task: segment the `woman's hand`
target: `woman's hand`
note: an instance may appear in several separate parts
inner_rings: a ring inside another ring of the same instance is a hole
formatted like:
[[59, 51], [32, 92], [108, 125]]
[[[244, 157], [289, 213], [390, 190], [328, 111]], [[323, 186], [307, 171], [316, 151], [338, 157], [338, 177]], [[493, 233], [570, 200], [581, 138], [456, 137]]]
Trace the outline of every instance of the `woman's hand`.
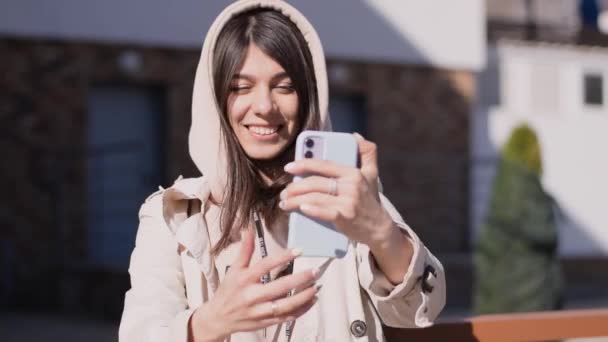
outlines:
[[281, 195], [280, 207], [287, 212], [298, 209], [305, 215], [333, 223], [335, 227], [352, 240], [360, 242], [369, 246], [377, 264], [391, 283], [398, 284], [403, 280], [413, 256], [413, 246], [406, 234], [400, 229], [395, 227], [393, 220], [384, 208], [379, 198], [378, 183], [377, 149], [375, 144], [356, 134], [361, 168], [347, 167], [328, 161], [309, 159], [300, 160], [286, 165], [285, 170], [293, 175], [316, 174], [288, 185]]
[[[239, 255], [226, 274], [213, 298], [197, 309], [193, 315], [190, 322], [192, 341], [222, 340], [233, 333], [258, 330], [287, 321], [296, 319], [307, 311], [314, 305], [319, 288], [314, 286], [319, 270], [311, 270], [292, 274], [266, 284], [260, 284], [261, 277], [275, 268], [287, 264], [298, 256], [299, 252], [292, 250], [264, 258], [255, 264], [250, 266], [250, 262], [254, 249], [254, 238], [251, 231], [245, 231], [242, 236], [241, 249]], [[298, 289], [294, 295], [286, 297], [287, 293], [293, 289]]]
[[[333, 223], [336, 228], [353, 240], [364, 243], [371, 247], [383, 243], [389, 239], [394, 229], [392, 220], [381, 204], [378, 191], [377, 149], [375, 144], [355, 133], [358, 145], [361, 168], [346, 167], [330, 161], [311, 159], [302, 159], [286, 165], [285, 170], [293, 175], [316, 174], [292, 183], [280, 194], [282, 199], [280, 206], [283, 210], [290, 211], [298, 209], [306, 215]], [[331, 185], [335, 181], [336, 186]]]

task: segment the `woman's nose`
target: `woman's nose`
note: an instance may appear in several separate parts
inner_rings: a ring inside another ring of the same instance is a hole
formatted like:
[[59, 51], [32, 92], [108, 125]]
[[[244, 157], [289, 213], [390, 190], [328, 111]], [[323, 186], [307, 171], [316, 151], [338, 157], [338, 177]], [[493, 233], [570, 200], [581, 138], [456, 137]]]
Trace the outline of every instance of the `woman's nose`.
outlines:
[[268, 114], [272, 111], [273, 107], [273, 100], [270, 91], [264, 89], [260, 89], [255, 93], [254, 104], [254, 110], [256, 114], [264, 115]]

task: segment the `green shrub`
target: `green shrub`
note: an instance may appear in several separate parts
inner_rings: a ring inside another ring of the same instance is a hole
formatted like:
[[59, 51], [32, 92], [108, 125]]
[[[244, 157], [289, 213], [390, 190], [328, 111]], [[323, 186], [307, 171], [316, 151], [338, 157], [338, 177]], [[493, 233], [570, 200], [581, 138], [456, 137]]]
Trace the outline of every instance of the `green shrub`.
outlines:
[[537, 137], [533, 130], [528, 125], [524, 124], [514, 129], [510, 138], [503, 148], [503, 158], [509, 160], [526, 168], [533, 172], [539, 176], [542, 174], [542, 165], [540, 147]]
[[483, 224], [474, 252], [475, 281], [474, 288], [474, 310], [476, 314], [551, 310], [560, 308], [562, 299], [562, 279], [557, 250], [557, 232], [552, 198], [544, 191], [539, 176], [542, 170], [540, 148], [535, 134], [528, 126], [522, 126], [515, 129], [504, 150], [493, 185], [493, 191], [487, 216]]

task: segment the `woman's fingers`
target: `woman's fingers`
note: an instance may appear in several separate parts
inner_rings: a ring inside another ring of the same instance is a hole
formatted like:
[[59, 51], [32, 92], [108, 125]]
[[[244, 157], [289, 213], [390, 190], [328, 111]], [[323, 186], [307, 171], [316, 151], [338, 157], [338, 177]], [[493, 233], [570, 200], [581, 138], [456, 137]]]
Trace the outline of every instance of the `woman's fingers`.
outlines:
[[331, 222], [335, 222], [339, 219], [341, 215], [340, 211], [334, 208], [314, 205], [308, 204], [304, 204], [300, 206], [300, 211], [307, 216], [315, 218], [324, 221]]
[[286, 315], [268, 318], [259, 319], [248, 321], [242, 329], [242, 331], [252, 331], [262, 329], [271, 326], [286, 322], [295, 320], [304, 314], [313, 307], [316, 302], [318, 298], [314, 297], [311, 301], [305, 305]]
[[309, 303], [299, 308], [291, 313], [281, 318], [285, 321], [293, 321], [297, 319], [299, 317], [304, 314], [314, 306], [318, 300], [318, 296], [315, 296]]
[[287, 250], [280, 253], [263, 258], [258, 262], [254, 265], [249, 268], [250, 279], [256, 281], [260, 279], [264, 275], [268, 273], [273, 269], [277, 267], [286, 265], [288, 263], [293, 260], [301, 254], [301, 250], [293, 249], [291, 250]]
[[294, 175], [315, 174], [327, 177], [339, 178], [357, 171], [357, 169], [345, 166], [332, 161], [316, 159], [303, 159], [288, 163], [285, 167], [285, 171]]
[[310, 192], [323, 192], [327, 193], [332, 190], [330, 182], [331, 182], [331, 178], [320, 176], [312, 175], [314, 176], [309, 176], [297, 182], [293, 182], [286, 187], [281, 193], [280, 197], [283, 199], [294, 196]]
[[241, 242], [240, 251], [235, 261], [232, 266], [240, 268], [248, 268], [254, 249], [254, 239], [252, 231], [249, 228], [241, 233]]
[[378, 177], [377, 156], [377, 145], [374, 143], [365, 139], [358, 133], [353, 133], [357, 141], [359, 157], [361, 162], [361, 172], [365, 175], [366, 179], [371, 182]]
[[[281, 194], [281, 199], [287, 199], [287, 198], [312, 192], [316, 192], [330, 194], [333, 190], [336, 195], [343, 195], [352, 193], [353, 189], [352, 182], [347, 179], [337, 178], [331, 178], [313, 175], [315, 176], [309, 176], [297, 182], [293, 182], [286, 187]], [[335, 185], [337, 188], [333, 188], [333, 181], [336, 181]]]
[[312, 286], [291, 296], [280, 299], [275, 301], [275, 311], [273, 315], [286, 318], [295, 316], [302, 308], [306, 307], [311, 304], [316, 300], [316, 296], [321, 287]]
[[329, 207], [333, 208], [338, 206], [346, 200], [344, 198], [324, 193], [315, 192], [311, 192], [296, 196], [287, 198], [281, 201], [280, 206], [284, 211], [301, 210], [301, 205], [311, 205], [325, 207]]
[[262, 285], [258, 290], [259, 297], [257, 298], [259, 303], [269, 301], [283, 296], [293, 289], [302, 289], [307, 288], [313, 285], [317, 279], [319, 271], [315, 269], [296, 273], [286, 276], [280, 278], [267, 284]]
[[251, 310], [251, 319], [260, 319], [281, 317], [283, 318], [293, 316], [301, 308], [305, 307], [313, 301], [320, 288], [315, 286], [311, 286], [293, 295], [278, 299], [266, 301], [258, 304]]

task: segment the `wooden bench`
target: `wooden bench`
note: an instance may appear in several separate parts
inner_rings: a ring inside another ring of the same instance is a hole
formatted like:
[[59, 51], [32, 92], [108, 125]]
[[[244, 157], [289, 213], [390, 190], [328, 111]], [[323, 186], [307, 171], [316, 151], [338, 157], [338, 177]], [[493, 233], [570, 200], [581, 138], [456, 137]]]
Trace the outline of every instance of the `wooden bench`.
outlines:
[[474, 342], [531, 341], [547, 341], [586, 337], [608, 337], [608, 309], [595, 309], [591, 310], [574, 310], [509, 314], [483, 315], [457, 321], [443, 322], [428, 328], [420, 329], [403, 329], [385, 328], [385, 333], [388, 341], [415, 341], [430, 342], [434, 341], [441, 342]]

